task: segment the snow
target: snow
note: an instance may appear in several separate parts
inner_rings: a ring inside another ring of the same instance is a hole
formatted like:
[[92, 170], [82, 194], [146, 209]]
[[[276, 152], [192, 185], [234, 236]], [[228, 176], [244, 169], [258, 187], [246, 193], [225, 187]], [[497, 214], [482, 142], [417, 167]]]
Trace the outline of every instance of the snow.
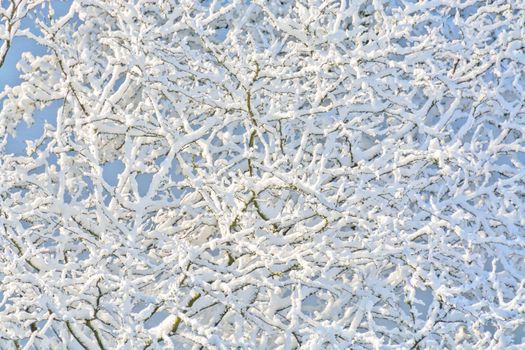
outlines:
[[525, 14], [516, 0], [499, 3], [435, 1], [280, 2], [272, 1], [138, 2], [74, 1], [67, 11], [54, 11], [50, 1], [23, 1], [16, 12], [7, 1], [0, 4], [0, 63], [9, 54], [6, 39], [35, 41], [47, 49], [18, 58], [19, 79], [0, 91], [0, 337], [0, 348], [76, 349], [195, 348], [231, 349], [422, 348], [522, 348], [525, 321], [524, 154], [525, 91], [523, 26]]

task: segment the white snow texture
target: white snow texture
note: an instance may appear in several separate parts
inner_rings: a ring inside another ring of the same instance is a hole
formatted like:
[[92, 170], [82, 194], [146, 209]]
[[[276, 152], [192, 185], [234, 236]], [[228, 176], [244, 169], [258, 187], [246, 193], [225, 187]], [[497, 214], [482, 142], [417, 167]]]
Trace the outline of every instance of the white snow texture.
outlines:
[[[0, 349], [432, 349], [525, 349], [525, 0], [205, 0], [71, 0], [5, 0], [0, 2], [0, 67], [7, 61], [17, 40], [30, 40], [44, 53], [24, 53], [17, 61], [19, 82], [0, 90]], [[22, 125], [42, 125], [40, 136], [26, 140], [25, 153], [8, 151], [11, 143], [19, 141]]]

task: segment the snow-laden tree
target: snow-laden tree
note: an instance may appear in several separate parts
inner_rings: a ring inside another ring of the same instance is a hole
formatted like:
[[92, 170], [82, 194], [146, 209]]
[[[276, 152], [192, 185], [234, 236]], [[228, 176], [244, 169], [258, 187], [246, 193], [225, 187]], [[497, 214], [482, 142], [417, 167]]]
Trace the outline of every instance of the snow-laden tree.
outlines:
[[[2, 0], [0, 19], [1, 63], [16, 36], [25, 36], [48, 49], [45, 55], [24, 54], [17, 65], [22, 82], [0, 92], [0, 349], [524, 349], [525, 305], [525, 5], [524, 1], [431, 0], [269, 1], [74, 0], [67, 15], [54, 15], [55, 1]], [[35, 112], [58, 101], [61, 106], [52, 123], [47, 123], [40, 139], [28, 141], [25, 155], [5, 151], [19, 123], [33, 123]], [[22, 17], [33, 20], [34, 29], [18, 27]]]

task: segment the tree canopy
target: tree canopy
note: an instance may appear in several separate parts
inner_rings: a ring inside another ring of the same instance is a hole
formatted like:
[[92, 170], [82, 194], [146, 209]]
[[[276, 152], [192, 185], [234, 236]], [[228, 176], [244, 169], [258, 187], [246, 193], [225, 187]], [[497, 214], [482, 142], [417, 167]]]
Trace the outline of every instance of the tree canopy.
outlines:
[[[176, 1], [172, 0], [73, 0], [66, 14], [53, 11], [59, 1], [3, 0], [0, 9], [0, 67], [15, 40], [24, 37], [47, 49], [45, 55], [23, 54], [17, 65], [21, 82], [0, 91], [0, 349], [522, 349], [525, 345], [525, 76], [525, 6], [522, 0], [487, 1], [465, 0], [299, 0]], [[26, 154], [13, 154], [5, 149], [21, 123], [33, 124], [36, 112], [55, 103], [61, 106], [37, 139], [27, 141]]]

